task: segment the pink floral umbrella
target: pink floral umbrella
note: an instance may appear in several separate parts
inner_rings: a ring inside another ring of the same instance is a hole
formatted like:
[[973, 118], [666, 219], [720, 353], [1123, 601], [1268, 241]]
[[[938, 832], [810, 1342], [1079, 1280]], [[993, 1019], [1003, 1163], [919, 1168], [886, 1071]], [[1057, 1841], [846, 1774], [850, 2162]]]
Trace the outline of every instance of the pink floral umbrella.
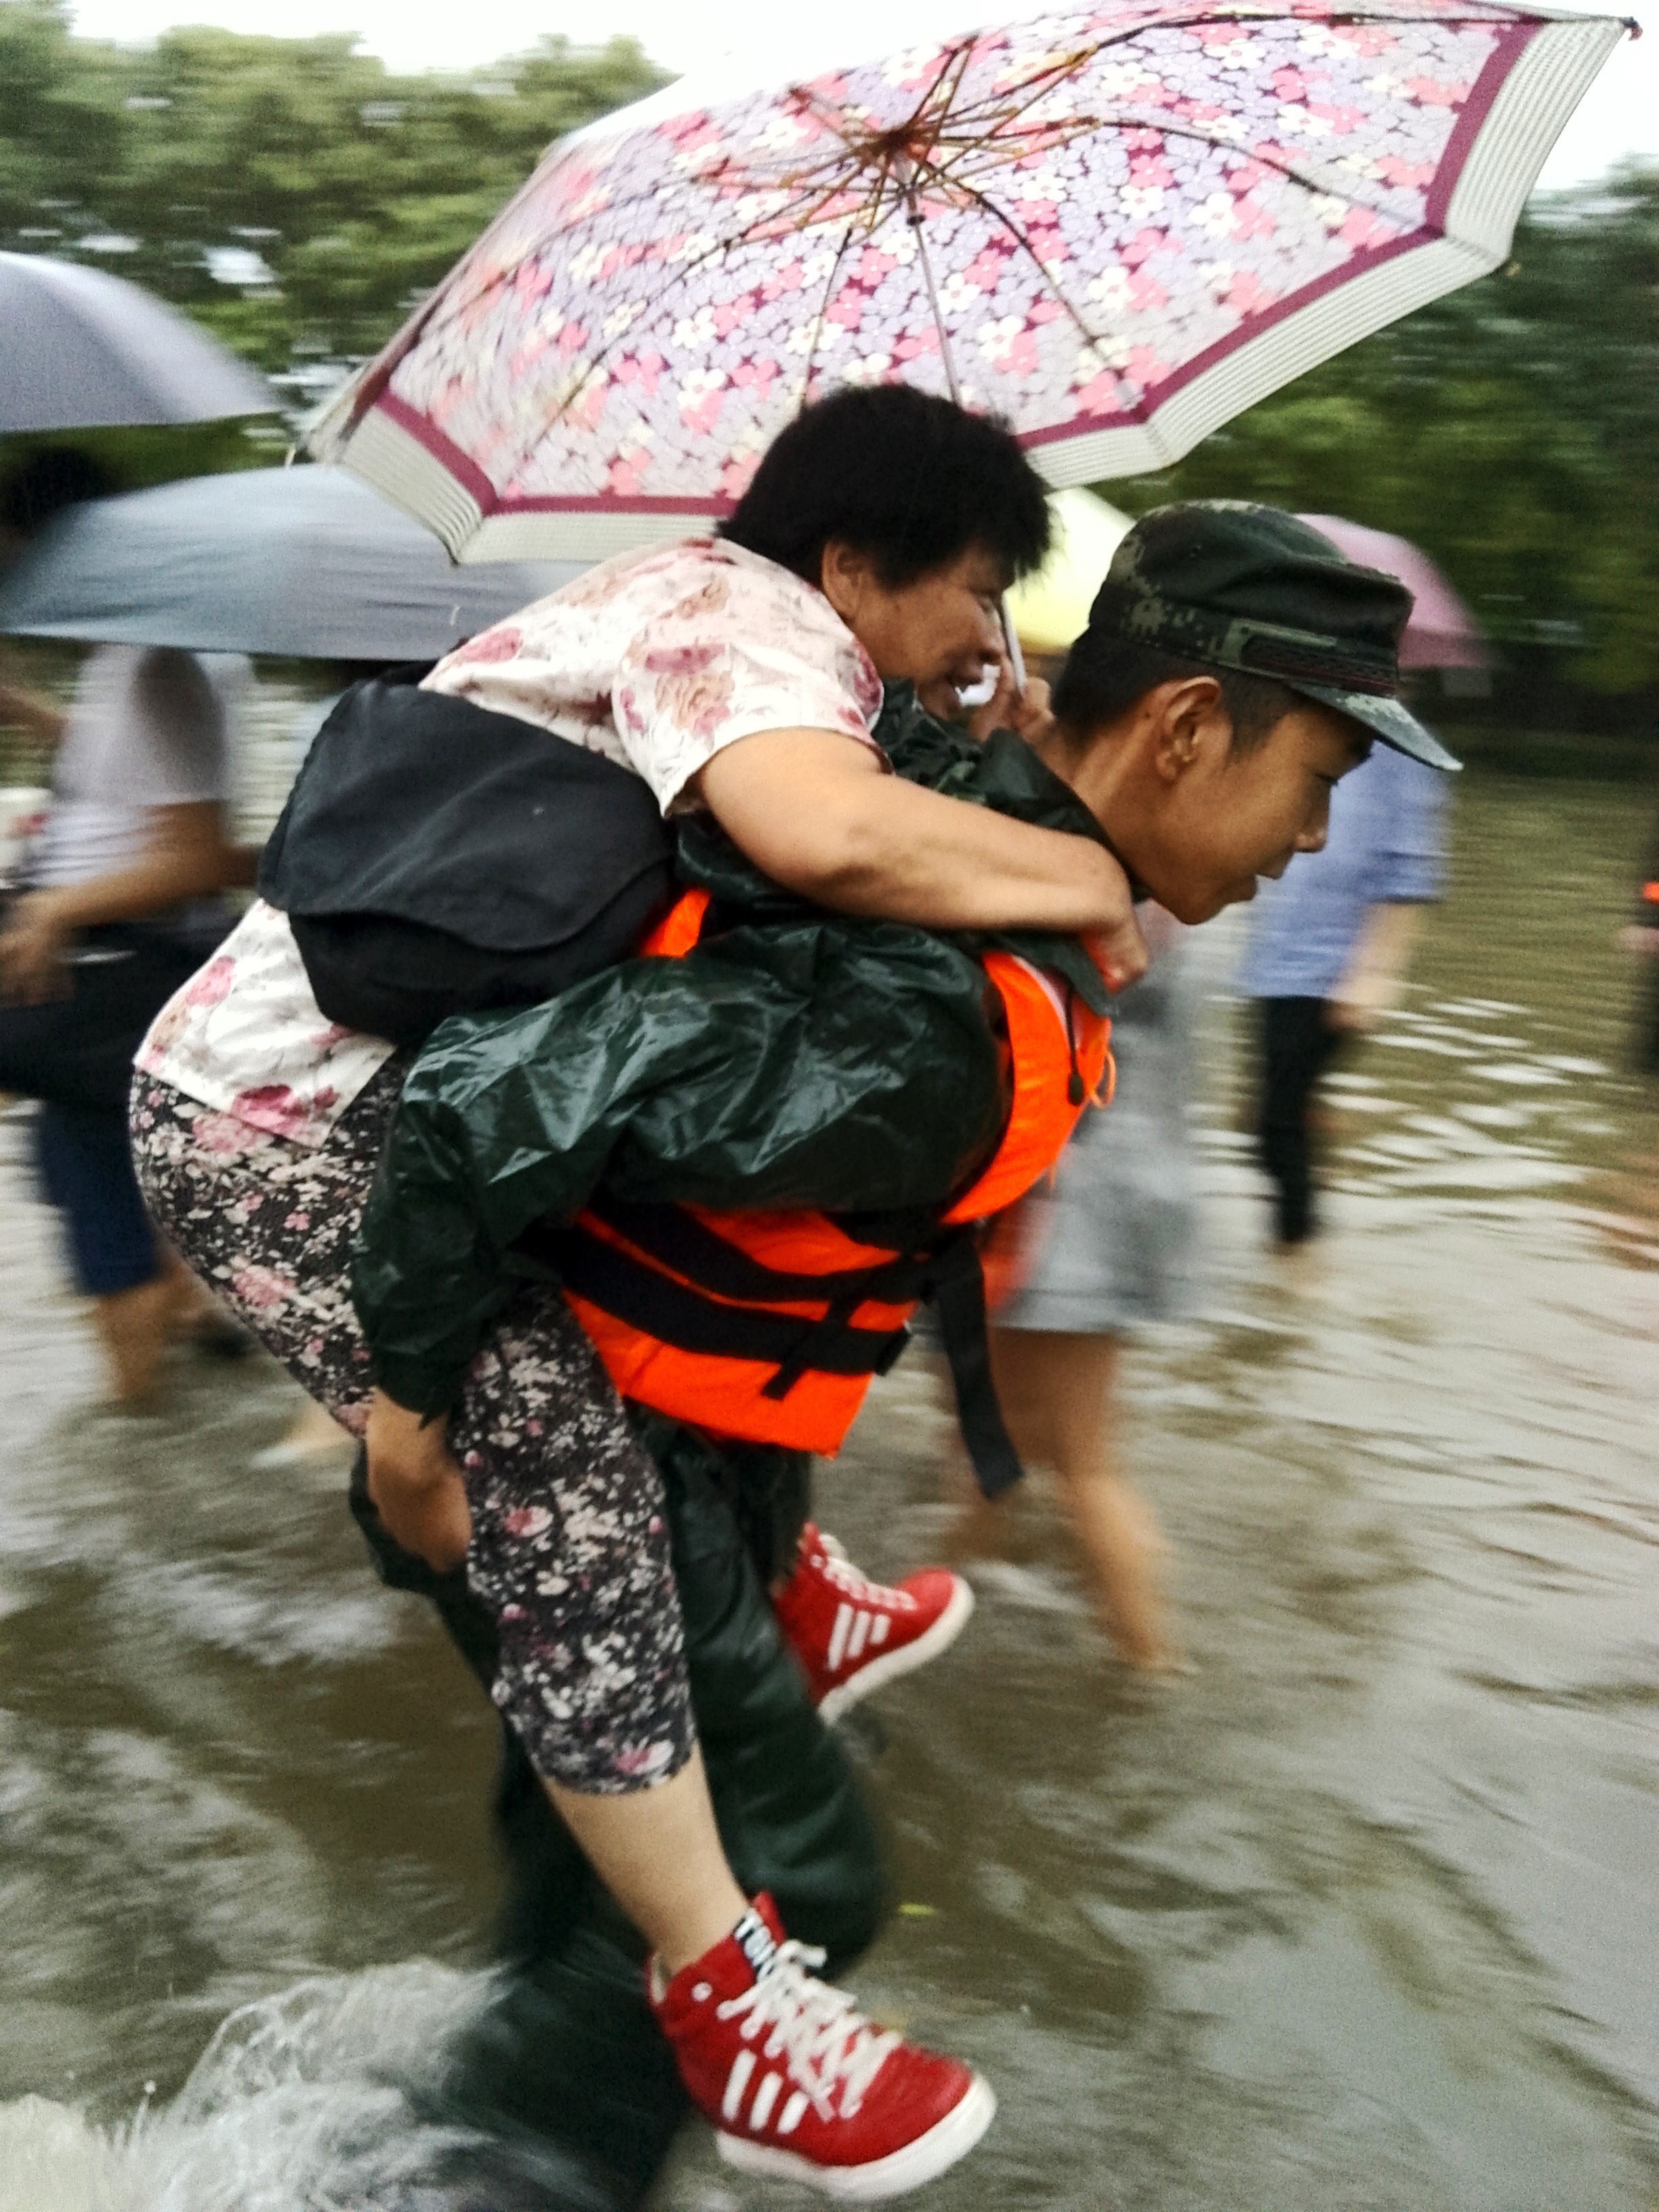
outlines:
[[313, 444], [409, 508], [464, 559], [599, 555], [730, 510], [767, 444], [807, 398], [845, 383], [905, 378], [1005, 416], [1055, 486], [1129, 475], [1164, 465], [1265, 394], [1398, 316], [1503, 263], [1520, 206], [1558, 132], [1620, 33], [1617, 21], [1470, 0], [1128, 0], [1018, 15], [1016, 21], [847, 66], [815, 56], [684, 82], [557, 143], [521, 193], [313, 431]]

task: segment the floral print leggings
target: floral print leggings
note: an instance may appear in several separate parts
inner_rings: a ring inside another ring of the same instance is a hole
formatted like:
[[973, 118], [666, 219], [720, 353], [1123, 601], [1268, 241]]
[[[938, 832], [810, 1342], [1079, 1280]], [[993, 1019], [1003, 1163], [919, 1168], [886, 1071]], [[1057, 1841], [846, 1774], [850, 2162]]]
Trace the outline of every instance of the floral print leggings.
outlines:
[[[501, 1658], [491, 1695], [540, 1773], [582, 1794], [627, 1794], [670, 1779], [688, 1760], [696, 1740], [659, 1472], [630, 1430], [620, 1401], [556, 1288], [531, 1284], [518, 1290], [477, 1358], [449, 1425], [450, 1444], [465, 1477], [473, 1522], [466, 1578], [498, 1622]], [[307, 1391], [349, 1430], [362, 1432], [371, 1393], [369, 1360], [348, 1289], [350, 1252], [405, 1073], [402, 1057], [392, 1059], [352, 1103], [321, 1147], [303, 1146], [194, 1101], [168, 1084], [140, 1073], [132, 1097], [131, 1130], [139, 1180], [155, 1221], [191, 1266]]]

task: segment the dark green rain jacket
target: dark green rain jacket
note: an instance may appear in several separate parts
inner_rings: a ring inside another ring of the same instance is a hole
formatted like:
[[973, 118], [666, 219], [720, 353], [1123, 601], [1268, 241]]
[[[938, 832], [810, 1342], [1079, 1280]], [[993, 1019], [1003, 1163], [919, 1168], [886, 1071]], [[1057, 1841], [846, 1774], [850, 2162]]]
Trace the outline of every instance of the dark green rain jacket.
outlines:
[[[1108, 1004], [1097, 969], [1076, 939], [1033, 932], [973, 937], [830, 915], [783, 892], [752, 869], [707, 816], [688, 816], [678, 828], [681, 880], [711, 890], [715, 903], [703, 941], [684, 958], [629, 961], [532, 1010], [455, 1017], [440, 1026], [411, 1067], [362, 1225], [352, 1286], [380, 1383], [398, 1403], [425, 1414], [447, 1410], [516, 1279], [532, 1267], [513, 1248], [535, 1223], [572, 1218], [600, 1184], [623, 1200], [734, 1207], [873, 1211], [945, 1206], [994, 1152], [1007, 1112], [999, 1004], [975, 955], [993, 945], [1024, 954], [1098, 1012]], [[874, 732], [899, 775], [1035, 823], [1103, 840], [1092, 816], [1018, 738], [1000, 732], [980, 747], [944, 728], [896, 685]]]

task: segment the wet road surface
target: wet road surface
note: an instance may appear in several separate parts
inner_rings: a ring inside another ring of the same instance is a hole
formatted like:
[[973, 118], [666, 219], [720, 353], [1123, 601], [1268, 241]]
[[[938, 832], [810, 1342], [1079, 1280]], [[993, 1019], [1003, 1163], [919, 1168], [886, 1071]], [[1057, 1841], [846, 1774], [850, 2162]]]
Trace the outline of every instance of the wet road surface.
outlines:
[[[979, 2063], [998, 2087], [1002, 2115], [981, 2152], [921, 2199], [945, 2212], [1650, 2212], [1659, 2197], [1659, 1118], [1620, 1073], [1630, 965], [1613, 951], [1644, 823], [1627, 791], [1470, 776], [1461, 796], [1454, 895], [1432, 917], [1407, 1005], [1334, 1080], [1329, 1234], [1312, 1269], [1286, 1280], [1261, 1255], [1265, 1216], [1224, 1048], [1205, 1118], [1212, 1276], [1206, 1318], [1131, 1355], [1132, 1460], [1176, 1545], [1176, 1601], [1192, 1673], [1163, 1684], [1127, 1679], [1098, 1643], [1056, 1514], [1039, 1489], [1019, 1505], [1008, 1561], [981, 1571], [975, 1622], [947, 1660], [882, 1696], [857, 1739], [890, 1831], [902, 1911], [854, 1981], [867, 2003]], [[0, 1124], [0, 2198], [4, 2212], [394, 2207], [421, 2143], [408, 2099], [441, 2066], [446, 2029], [478, 2002], [492, 1893], [485, 1808], [494, 1723], [420, 1608], [376, 1587], [338, 1502], [339, 1469], [259, 1470], [295, 1401], [265, 1364], [180, 1364], [163, 1409], [134, 1419], [96, 1409], [97, 1368], [27, 1182], [26, 1123]], [[945, 1541], [940, 1419], [921, 1370], [891, 1378], [821, 1488], [821, 1515], [872, 1571], [902, 1571]], [[730, 2176], [694, 2135], [660, 2201], [684, 2212], [812, 2201]]]

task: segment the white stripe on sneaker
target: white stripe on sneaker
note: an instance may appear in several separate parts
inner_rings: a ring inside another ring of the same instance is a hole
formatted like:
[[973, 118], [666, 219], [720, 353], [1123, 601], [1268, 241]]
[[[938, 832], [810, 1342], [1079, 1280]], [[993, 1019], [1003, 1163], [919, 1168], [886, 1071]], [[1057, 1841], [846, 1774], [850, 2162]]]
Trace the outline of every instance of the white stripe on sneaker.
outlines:
[[853, 1622], [853, 1608], [844, 1602], [839, 1605], [827, 1653], [827, 1667], [832, 1673], [841, 1665], [846, 1648], [848, 1632]]
[[957, 1577], [952, 1595], [944, 1612], [921, 1636], [878, 1657], [866, 1659], [857, 1670], [824, 1694], [818, 1705], [819, 1716], [826, 1726], [831, 1726], [848, 1711], [872, 1692], [925, 1664], [951, 1644], [972, 1613], [975, 1601], [969, 1585]]
[[809, 2100], [804, 2093], [797, 2091], [792, 2094], [785, 2106], [778, 2124], [777, 2133], [781, 2137], [793, 2133], [807, 2108]]
[[867, 1611], [860, 1610], [857, 1614], [848, 1649], [848, 1658], [855, 1662], [861, 1655], [869, 1634], [872, 1617]]
[[775, 2072], [770, 2072], [764, 2078], [757, 2091], [750, 2110], [748, 2125], [752, 2130], [758, 2131], [764, 2128], [782, 2087], [782, 2077]]
[[990, 2124], [995, 2112], [995, 2099], [988, 2084], [975, 2075], [969, 2091], [952, 2110], [916, 2139], [887, 2155], [852, 2166], [827, 2166], [799, 2153], [745, 2136], [716, 2133], [716, 2148], [723, 2160], [747, 2173], [803, 2184], [843, 2204], [877, 2204], [906, 2194], [948, 2170], [975, 2147]]
[[872, 1648], [878, 1646], [886, 1640], [890, 1626], [890, 1618], [884, 1614], [878, 1614], [873, 1621], [870, 1639]]
[[749, 2079], [757, 2063], [753, 2051], [744, 2050], [736, 2054], [724, 2091], [721, 2109], [723, 2119], [732, 2121], [738, 2118]]

